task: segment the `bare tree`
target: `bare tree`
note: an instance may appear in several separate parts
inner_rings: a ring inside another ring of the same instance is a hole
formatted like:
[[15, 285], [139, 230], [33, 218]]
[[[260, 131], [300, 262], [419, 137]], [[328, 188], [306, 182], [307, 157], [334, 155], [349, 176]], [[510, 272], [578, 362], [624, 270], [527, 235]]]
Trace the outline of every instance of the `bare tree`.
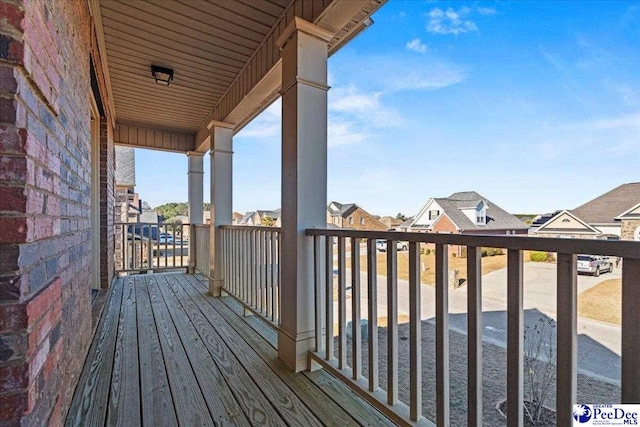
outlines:
[[544, 409], [545, 403], [554, 390], [556, 377], [557, 354], [556, 347], [556, 324], [552, 319], [545, 317], [539, 319], [534, 325], [526, 325], [524, 331], [524, 368], [529, 394], [530, 410], [526, 411], [534, 425], [539, 425]]

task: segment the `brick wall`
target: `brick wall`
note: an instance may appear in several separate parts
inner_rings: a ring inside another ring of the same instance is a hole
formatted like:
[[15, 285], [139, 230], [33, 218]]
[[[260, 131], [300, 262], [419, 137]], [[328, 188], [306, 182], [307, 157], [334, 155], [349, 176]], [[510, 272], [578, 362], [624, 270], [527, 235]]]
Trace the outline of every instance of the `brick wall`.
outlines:
[[115, 150], [113, 142], [113, 135], [112, 128], [105, 117], [100, 117], [100, 181], [99, 185], [100, 193], [100, 284], [101, 288], [107, 288], [114, 275], [115, 269], [115, 239], [114, 220], [120, 216], [119, 208], [116, 204], [115, 185]]
[[[344, 217], [341, 226], [346, 229], [365, 230], [382, 231], [386, 231], [387, 227], [377, 219], [361, 208], [357, 207], [356, 209], [345, 218]], [[364, 224], [360, 221], [364, 220]]]
[[[90, 68], [91, 44], [90, 19], [86, 1], [0, 0], [0, 163], [0, 425], [44, 426], [62, 423], [82, 367], [91, 336], [91, 201]], [[106, 151], [107, 179], [109, 155]]]

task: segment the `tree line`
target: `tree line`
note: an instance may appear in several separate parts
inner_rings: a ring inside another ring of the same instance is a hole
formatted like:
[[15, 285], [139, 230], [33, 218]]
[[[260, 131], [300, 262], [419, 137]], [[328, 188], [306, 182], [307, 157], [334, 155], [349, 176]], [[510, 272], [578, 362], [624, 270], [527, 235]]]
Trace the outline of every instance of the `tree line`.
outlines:
[[[176, 216], [183, 215], [188, 216], [188, 202], [170, 202], [156, 207], [155, 209], [157, 213], [167, 219], [172, 218]], [[210, 209], [210, 203], [204, 203], [203, 206], [205, 211]]]

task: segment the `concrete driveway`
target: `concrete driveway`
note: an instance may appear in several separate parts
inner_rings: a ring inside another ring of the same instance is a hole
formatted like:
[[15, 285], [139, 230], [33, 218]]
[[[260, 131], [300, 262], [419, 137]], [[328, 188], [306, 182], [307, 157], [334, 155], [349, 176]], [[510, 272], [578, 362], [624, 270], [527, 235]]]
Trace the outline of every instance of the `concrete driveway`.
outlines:
[[[620, 327], [583, 318], [578, 318], [579, 350], [578, 361], [581, 372], [609, 382], [618, 384], [620, 379]], [[556, 264], [536, 263], [525, 263], [524, 272], [524, 293], [525, 325], [533, 325], [541, 318], [556, 319]], [[506, 299], [507, 295], [506, 288], [507, 273], [505, 268], [483, 275], [483, 303], [484, 339], [497, 345], [506, 347]], [[466, 286], [456, 289], [450, 289], [449, 297], [450, 329], [466, 334]], [[421, 285], [422, 319], [432, 321], [435, 317], [435, 287], [427, 285]], [[578, 276], [578, 289], [579, 293], [605, 280], [621, 277], [619, 268], [612, 273], [606, 273], [597, 278], [586, 276]], [[409, 308], [409, 290], [407, 281], [398, 280], [398, 312], [401, 317], [408, 318]], [[377, 276], [378, 317], [386, 317], [387, 310], [386, 285], [386, 276]], [[362, 288], [361, 307], [362, 317], [367, 318], [367, 307], [366, 274], [361, 274], [361, 284]], [[347, 303], [347, 319], [351, 318], [351, 299]], [[337, 321], [337, 304], [334, 304], [334, 321]], [[350, 272], [347, 272], [347, 286], [350, 286]]]

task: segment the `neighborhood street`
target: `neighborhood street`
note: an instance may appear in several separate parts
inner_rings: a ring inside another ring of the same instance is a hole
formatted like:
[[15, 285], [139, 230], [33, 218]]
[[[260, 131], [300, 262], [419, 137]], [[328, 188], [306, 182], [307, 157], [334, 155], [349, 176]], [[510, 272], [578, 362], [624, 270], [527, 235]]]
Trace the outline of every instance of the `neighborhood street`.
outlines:
[[[578, 317], [579, 351], [578, 357], [579, 371], [609, 382], [618, 383], [620, 378], [620, 330], [618, 326]], [[556, 264], [537, 263], [529, 262], [524, 265], [524, 295], [525, 325], [534, 325], [542, 316], [556, 320]], [[483, 275], [483, 303], [484, 339], [497, 345], [506, 346], [506, 268]], [[466, 334], [466, 285], [456, 289], [450, 289], [449, 296], [450, 329]], [[421, 294], [422, 319], [433, 322], [435, 318], [435, 290], [433, 286], [423, 284]], [[398, 280], [398, 311], [401, 323], [408, 321], [409, 305], [409, 296], [408, 281]], [[578, 276], [578, 293], [582, 292], [604, 280], [620, 277], [620, 268], [596, 278], [589, 276]], [[387, 313], [386, 276], [378, 276], [378, 318], [385, 318]], [[361, 307], [362, 317], [367, 318], [366, 307], [367, 302], [366, 274], [362, 273], [360, 278], [362, 286]], [[347, 300], [347, 319], [351, 318], [351, 299]], [[334, 303], [334, 321], [337, 321], [337, 303]], [[350, 271], [347, 271], [347, 287], [350, 288]], [[350, 299], [350, 292], [346, 293]]]

